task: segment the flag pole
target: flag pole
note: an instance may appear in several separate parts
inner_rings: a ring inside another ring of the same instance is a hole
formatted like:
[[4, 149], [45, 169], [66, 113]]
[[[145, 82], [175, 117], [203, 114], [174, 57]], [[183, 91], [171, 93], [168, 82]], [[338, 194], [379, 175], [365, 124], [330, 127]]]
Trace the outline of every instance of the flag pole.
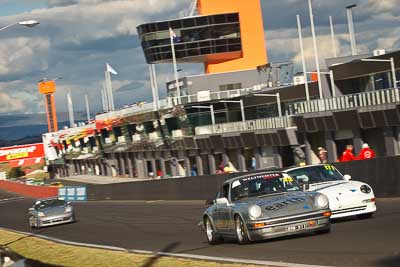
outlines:
[[181, 98], [180, 100], [181, 94], [179, 84], [178, 75], [176, 59], [175, 50], [173, 35], [173, 31], [171, 27], [169, 28], [170, 38], [171, 46], [173, 61], [174, 72], [175, 78], [176, 87], [177, 93], [178, 103], [179, 105]]
[[90, 122], [90, 112], [89, 105], [88, 96], [89, 95], [85, 94], [85, 102], [86, 106], [87, 118], [89, 124]]
[[155, 90], [156, 106], [157, 110], [160, 108], [159, 99], [158, 86], [157, 81], [157, 77], [155, 69], [155, 65], [153, 64], [150, 66], [152, 67], [153, 79], [154, 86]]
[[304, 47], [303, 42], [301, 24], [300, 15], [297, 15], [297, 22], [298, 28], [299, 40], [301, 52], [302, 64], [304, 79], [305, 86], [306, 100], [309, 101], [310, 101], [309, 90], [307, 74], [306, 67], [304, 51]]

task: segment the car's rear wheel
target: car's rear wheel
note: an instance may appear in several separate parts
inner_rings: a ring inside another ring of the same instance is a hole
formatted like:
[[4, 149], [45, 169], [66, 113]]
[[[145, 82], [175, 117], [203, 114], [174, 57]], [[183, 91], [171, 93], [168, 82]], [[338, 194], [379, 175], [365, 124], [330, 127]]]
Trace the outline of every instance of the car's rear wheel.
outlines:
[[364, 213], [366, 214], [361, 214], [357, 215], [357, 218], [360, 219], [367, 219], [372, 217], [373, 215], [373, 213]]
[[37, 225], [36, 220], [34, 216], [30, 216], [28, 219], [30, 229], [31, 228], [37, 228]]
[[218, 243], [220, 240], [216, 234], [215, 230], [212, 224], [210, 219], [207, 217], [205, 217], [204, 222], [205, 231], [207, 240], [209, 244], [213, 245]]
[[245, 224], [242, 219], [239, 215], [236, 215], [235, 218], [235, 229], [238, 243], [241, 244], [246, 244], [250, 242], [248, 235], [247, 229]]

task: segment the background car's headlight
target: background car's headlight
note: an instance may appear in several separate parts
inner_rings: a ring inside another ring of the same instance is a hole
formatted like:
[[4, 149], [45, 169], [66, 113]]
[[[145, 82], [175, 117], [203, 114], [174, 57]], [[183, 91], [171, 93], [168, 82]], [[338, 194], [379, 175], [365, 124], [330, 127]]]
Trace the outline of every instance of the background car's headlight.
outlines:
[[65, 209], [65, 212], [68, 213], [72, 212], [72, 207], [71, 206], [67, 206]]
[[314, 202], [315, 206], [319, 208], [328, 208], [329, 203], [328, 199], [325, 195], [321, 194], [320, 194], [315, 197]]
[[248, 208], [248, 210], [249, 214], [252, 218], [257, 219], [261, 217], [262, 213], [261, 207], [257, 205], [253, 205]]
[[45, 217], [46, 215], [42, 212], [38, 212], [38, 216], [41, 217]]
[[367, 185], [362, 185], [360, 188], [361, 192], [368, 194], [372, 191], [370, 187]]

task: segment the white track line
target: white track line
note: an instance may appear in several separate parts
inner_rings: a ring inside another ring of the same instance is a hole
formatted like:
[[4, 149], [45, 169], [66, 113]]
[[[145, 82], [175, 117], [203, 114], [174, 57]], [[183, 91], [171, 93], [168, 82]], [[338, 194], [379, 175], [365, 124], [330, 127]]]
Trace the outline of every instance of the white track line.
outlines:
[[3, 203], [12, 201], [21, 200], [25, 198], [23, 197], [12, 197], [14, 198], [10, 198], [0, 199], [0, 203]]
[[172, 257], [183, 258], [198, 260], [216, 261], [219, 262], [235, 263], [252, 264], [268, 266], [287, 267], [328, 267], [330, 266], [317, 265], [301, 264], [281, 262], [258, 260], [244, 259], [225, 257], [218, 257], [189, 254], [159, 252], [143, 250], [127, 249], [119, 247], [92, 244], [68, 241], [64, 240], [43, 235], [39, 235], [32, 233], [14, 230], [0, 227], [0, 229], [13, 232], [36, 237], [59, 243], [78, 246], [102, 249], [132, 253], [143, 254], [147, 254]]

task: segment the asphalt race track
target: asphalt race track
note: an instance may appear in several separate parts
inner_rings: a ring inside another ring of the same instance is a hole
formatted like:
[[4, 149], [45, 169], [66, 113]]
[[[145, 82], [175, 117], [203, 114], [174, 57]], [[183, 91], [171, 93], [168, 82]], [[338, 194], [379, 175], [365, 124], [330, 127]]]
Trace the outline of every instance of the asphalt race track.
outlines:
[[[328, 234], [300, 236], [273, 240], [246, 245], [239, 245], [232, 241], [214, 246], [208, 245], [202, 232], [198, 229], [197, 224], [206, 206], [198, 201], [177, 202], [169, 201], [148, 202], [132, 201], [75, 203], [78, 218], [79, 222], [36, 230], [34, 232], [49, 236], [71, 241], [114, 246], [130, 249], [148, 250], [214, 256], [296, 263], [337, 266], [400, 266], [400, 199], [378, 199], [378, 211], [372, 219], [360, 220], [354, 219], [334, 222], [332, 226], [332, 232]], [[33, 203], [33, 199], [12, 199], [13, 195], [0, 191], [0, 226], [6, 228], [24, 231], [31, 231], [27, 225], [27, 210]], [[7, 201], [1, 201], [6, 198], [11, 199]]]

